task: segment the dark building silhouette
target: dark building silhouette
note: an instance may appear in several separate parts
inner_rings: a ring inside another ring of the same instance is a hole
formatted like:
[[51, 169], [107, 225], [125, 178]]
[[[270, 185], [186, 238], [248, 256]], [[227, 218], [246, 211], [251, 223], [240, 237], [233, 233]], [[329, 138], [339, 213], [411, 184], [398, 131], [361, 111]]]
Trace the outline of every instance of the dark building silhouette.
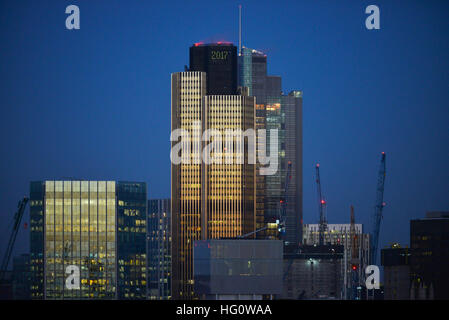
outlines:
[[190, 71], [198, 71], [205, 72], [207, 75], [206, 85], [207, 91], [207, 95], [232, 95], [237, 94], [237, 49], [232, 43], [216, 42], [218, 43], [207, 44], [197, 43], [190, 47]]
[[410, 228], [411, 246], [412, 251], [411, 262], [411, 279], [412, 283], [411, 294], [411, 299], [442, 299], [446, 300], [449, 299], [449, 277], [448, 273], [449, 267], [449, 212], [428, 212], [425, 219], [411, 220]]
[[23, 254], [13, 258], [13, 265], [12, 284], [13, 296], [14, 300], [28, 300], [31, 298], [30, 287], [30, 254]]
[[280, 298], [297, 300], [308, 299], [342, 299], [343, 295], [344, 252], [344, 245], [320, 245], [304, 246], [288, 245], [284, 248], [283, 277], [283, 292]]
[[408, 248], [401, 248], [397, 246], [393, 246], [392, 248], [382, 249], [381, 252], [381, 262], [384, 267], [384, 300], [406, 300], [410, 299], [410, 266], [411, 250]]

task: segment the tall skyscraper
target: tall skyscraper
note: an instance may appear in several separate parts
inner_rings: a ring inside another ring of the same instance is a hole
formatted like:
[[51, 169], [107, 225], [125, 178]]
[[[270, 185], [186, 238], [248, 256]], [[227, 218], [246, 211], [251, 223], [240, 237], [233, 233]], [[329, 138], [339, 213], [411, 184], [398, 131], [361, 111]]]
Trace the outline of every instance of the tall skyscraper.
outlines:
[[190, 49], [190, 71], [196, 71], [205, 72], [207, 75], [207, 95], [233, 95], [237, 93], [237, 49], [232, 43], [219, 42], [210, 44], [196, 43]]
[[[270, 141], [270, 130], [278, 130], [278, 170], [275, 174], [267, 176], [257, 175], [257, 225], [261, 227], [270, 224], [280, 213], [280, 200], [285, 197], [287, 201], [286, 224], [284, 240], [293, 243], [299, 243], [302, 238], [302, 128], [302, 91], [292, 91], [287, 95], [282, 95], [281, 77], [267, 75], [267, 56], [262, 52], [242, 46], [241, 52], [238, 58], [239, 86], [249, 88], [249, 95], [256, 97], [256, 125], [258, 129], [267, 129], [266, 140]], [[287, 165], [290, 161], [292, 165], [289, 190], [285, 196], [284, 190]], [[271, 229], [257, 235], [262, 238], [278, 238], [277, 228]], [[264, 142], [260, 141], [258, 147]], [[260, 163], [256, 166], [260, 169]]]
[[[202, 135], [207, 130], [218, 132], [225, 139], [225, 130], [240, 130], [255, 129], [255, 111], [254, 98], [243, 95], [236, 95], [237, 72], [236, 49], [232, 44], [194, 45], [190, 51], [190, 71], [172, 74], [172, 130], [183, 129], [190, 137], [191, 145], [188, 150], [199, 156], [187, 156], [191, 163], [172, 164], [171, 174], [172, 178], [171, 196], [172, 206], [172, 249], [172, 294], [175, 299], [194, 299], [193, 258], [193, 242], [200, 239], [233, 238], [254, 231], [255, 227], [255, 165], [248, 163], [247, 155], [250, 145], [245, 138], [243, 151], [238, 149], [236, 139], [232, 145], [232, 150], [227, 150], [224, 143], [212, 152], [211, 157], [222, 159], [222, 163], [213, 162], [207, 163], [202, 160], [202, 152], [208, 144], [213, 142], [214, 138], [202, 142]], [[225, 163], [226, 154], [232, 159], [232, 163]], [[243, 164], [236, 161], [240, 157], [244, 158]], [[172, 148], [179, 142], [172, 140]], [[252, 151], [255, 155], [255, 144]], [[229, 56], [222, 52], [230, 52]]]
[[170, 199], [153, 199], [148, 201], [148, 255], [148, 298], [151, 300], [165, 300], [171, 298], [171, 237], [171, 220]]
[[[147, 189], [145, 183], [131, 182], [99, 181], [48, 181], [31, 182], [30, 195], [31, 205], [30, 218], [32, 299], [146, 299], [146, 229]], [[66, 267], [70, 265], [78, 267], [80, 271], [80, 289], [68, 289], [65, 284], [67, 276]]]
[[[196, 163], [175, 165], [172, 161], [171, 172], [171, 198], [172, 220], [172, 298], [177, 299], [187, 299], [193, 297], [193, 241], [201, 239], [202, 185], [202, 165]], [[171, 112], [172, 118], [171, 125], [172, 131], [179, 128], [187, 131], [193, 142], [198, 142], [200, 138], [195, 136], [194, 132], [202, 121], [202, 113], [203, 99], [206, 94], [206, 74], [202, 72], [182, 72], [172, 74], [171, 81]], [[176, 142], [172, 142], [173, 149]]]

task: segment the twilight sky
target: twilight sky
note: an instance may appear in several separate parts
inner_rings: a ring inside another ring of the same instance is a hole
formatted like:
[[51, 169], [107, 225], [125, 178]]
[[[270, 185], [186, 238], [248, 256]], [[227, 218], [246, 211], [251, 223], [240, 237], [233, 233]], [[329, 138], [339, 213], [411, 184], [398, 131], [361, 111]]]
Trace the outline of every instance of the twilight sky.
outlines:
[[[304, 141], [304, 223], [315, 223], [319, 220], [313, 164], [320, 161], [323, 192], [328, 202], [328, 219], [330, 223], [349, 223], [350, 204], [355, 205], [356, 221], [364, 223], [367, 231], [374, 208], [376, 181], [381, 151], [387, 152], [387, 170], [384, 217], [381, 228], [380, 247], [396, 242], [409, 245], [409, 219], [423, 217], [428, 210], [449, 210], [449, 2], [444, 0], [384, 1], [379, 0], [247, 1], [218, 1], [62, 0], [0, 0], [0, 149], [0, 254], [4, 251], [10, 231], [9, 227], [19, 199], [29, 193], [29, 181], [34, 180], [71, 178], [146, 181], [150, 198], [170, 197], [169, 135], [170, 131], [170, 73], [180, 71], [188, 61], [188, 47], [197, 41], [238, 41], [238, 4], [243, 3], [244, 45], [267, 52], [269, 74], [282, 76], [284, 93], [297, 88], [304, 91], [303, 113]], [[71, 4], [79, 5], [81, 15], [81, 30], [65, 29], [65, 7]], [[380, 30], [367, 30], [365, 9], [370, 3], [380, 7]], [[28, 231], [21, 228], [15, 254], [28, 251]], [[29, 220], [28, 209], [24, 221]]]

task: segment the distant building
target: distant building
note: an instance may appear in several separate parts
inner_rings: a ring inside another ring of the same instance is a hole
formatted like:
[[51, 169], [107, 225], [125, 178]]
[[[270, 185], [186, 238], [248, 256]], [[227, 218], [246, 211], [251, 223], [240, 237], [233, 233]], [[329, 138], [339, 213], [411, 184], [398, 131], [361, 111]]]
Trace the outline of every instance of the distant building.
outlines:
[[194, 241], [194, 269], [195, 291], [201, 298], [211, 300], [259, 300], [272, 297], [282, 292], [282, 263], [283, 245], [281, 240], [251, 240], [240, 239], [236, 240], [214, 240]]
[[407, 248], [394, 247], [381, 250], [381, 258], [384, 269], [384, 300], [410, 300], [410, 266], [411, 250]]
[[[258, 233], [258, 238], [276, 239], [280, 237], [289, 243], [298, 244], [302, 239], [302, 222], [303, 218], [302, 197], [302, 91], [295, 90], [286, 95], [282, 94], [282, 77], [267, 75], [267, 55], [257, 50], [242, 47], [239, 57], [239, 86], [248, 88], [249, 95], [256, 97], [256, 129], [266, 129], [266, 139], [258, 141], [257, 150], [270, 144], [271, 130], [278, 130], [277, 146], [278, 150], [278, 169], [275, 174], [264, 176], [260, 175], [259, 168], [264, 166], [258, 162], [256, 179], [257, 183], [257, 204], [256, 221], [258, 228], [269, 225], [278, 218], [280, 210], [280, 201], [286, 198], [288, 203], [286, 211], [285, 234], [279, 236], [277, 228], [270, 228], [263, 232]], [[287, 173], [288, 163], [291, 163], [290, 182], [287, 195], [284, 195], [285, 178]]]
[[13, 288], [12, 286], [13, 292], [13, 300], [28, 300], [31, 298], [30, 285], [30, 254], [23, 254], [13, 258], [13, 271], [12, 280]]
[[410, 238], [412, 253], [410, 263], [412, 287], [410, 295], [412, 299], [423, 299], [427, 300], [440, 299], [449, 300], [449, 278], [448, 274], [449, 266], [449, 212], [429, 212], [424, 219], [411, 220], [410, 227]]
[[171, 220], [170, 199], [153, 199], [148, 201], [148, 255], [148, 298], [151, 300], [165, 300], [171, 298]]
[[[349, 299], [356, 294], [351, 291], [363, 284], [364, 274], [365, 267], [369, 265], [370, 253], [370, 238], [369, 234], [363, 232], [363, 225], [355, 223], [354, 226], [354, 232], [355, 242], [351, 240], [351, 224], [328, 224], [324, 236], [324, 243], [334, 245], [343, 245], [344, 249], [343, 262], [343, 267], [345, 271], [342, 270], [343, 277], [342, 277], [345, 299]], [[303, 245], [319, 245], [319, 224], [305, 224], [303, 228]], [[356, 247], [352, 248], [354, 242]], [[354, 271], [353, 265], [356, 266]], [[356, 296], [360, 296], [359, 292]]]
[[[146, 232], [147, 188], [145, 183], [135, 182], [93, 181], [58, 181], [49, 180], [31, 182], [30, 197], [31, 282], [32, 299], [146, 299]], [[69, 264], [79, 267], [81, 280], [80, 289], [70, 290], [66, 288], [65, 281], [68, 275], [64, 272]]]
[[325, 245], [321, 246], [317, 245], [286, 248], [284, 254], [284, 262], [283, 291], [279, 298], [286, 299], [300, 300], [305, 299], [309, 300], [328, 299], [343, 299], [344, 295], [343, 286], [344, 249], [342, 245]]

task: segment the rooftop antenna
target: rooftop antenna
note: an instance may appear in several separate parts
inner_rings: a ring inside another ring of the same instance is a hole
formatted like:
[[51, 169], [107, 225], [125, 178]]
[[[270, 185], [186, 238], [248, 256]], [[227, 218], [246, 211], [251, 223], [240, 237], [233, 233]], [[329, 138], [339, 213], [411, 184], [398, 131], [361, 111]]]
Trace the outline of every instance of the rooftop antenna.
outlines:
[[240, 3], [239, 8], [239, 45], [238, 54], [240, 57], [242, 50], [241, 52], [242, 48], [242, 6]]

